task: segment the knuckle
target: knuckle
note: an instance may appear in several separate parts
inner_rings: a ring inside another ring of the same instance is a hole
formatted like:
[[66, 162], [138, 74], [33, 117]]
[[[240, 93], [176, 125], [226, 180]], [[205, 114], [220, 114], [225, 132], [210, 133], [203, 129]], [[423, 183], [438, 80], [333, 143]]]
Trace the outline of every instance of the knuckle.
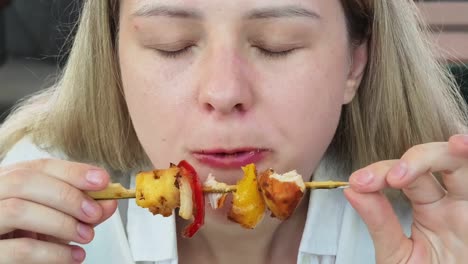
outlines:
[[38, 165], [41, 169], [41, 171], [45, 171], [49, 172], [50, 176], [54, 177], [66, 182], [72, 183], [76, 182], [83, 173], [84, 168], [83, 164], [61, 160], [43, 159], [45, 160], [38, 160], [37, 162], [43, 165]]
[[426, 144], [419, 144], [412, 147], [405, 153], [404, 157], [411, 160], [424, 155], [428, 152], [428, 145]]
[[76, 230], [75, 226], [77, 225], [77, 221], [73, 219], [74, 218], [67, 216], [63, 216], [65, 217], [60, 217], [60, 218], [57, 222], [57, 226], [58, 230], [62, 230], [63, 232], [71, 234], [71, 235], [68, 236], [73, 239], [75, 232], [76, 234]]
[[73, 204], [78, 202], [82, 200], [81, 193], [77, 190], [71, 186], [67, 184], [60, 184], [63, 186], [59, 187], [59, 193], [58, 197], [61, 202], [65, 204]]
[[3, 256], [12, 261], [12, 263], [36, 263], [37, 259], [34, 261], [38, 254], [41, 255], [42, 260], [39, 262], [43, 263], [47, 259], [47, 263], [56, 264], [71, 263], [70, 253], [65, 246], [58, 246], [60, 245], [52, 246], [53, 245], [48, 246], [43, 244], [41, 245], [39, 241], [34, 240], [30, 238], [19, 238], [15, 239], [8, 251], [9, 256]]
[[6, 183], [8, 187], [7, 189], [9, 193], [17, 195], [17, 194], [21, 194], [24, 188], [27, 183], [31, 182], [33, 176], [33, 171], [29, 169], [23, 168], [16, 168], [9, 171], [5, 178]]
[[14, 261], [14, 263], [27, 263], [27, 261], [30, 261], [30, 257], [33, 253], [34, 249], [36, 248], [34, 240], [27, 238], [18, 238], [20, 239], [15, 239], [15, 243], [12, 243], [12, 247], [10, 251], [11, 257]]
[[66, 263], [69, 263], [65, 261], [70, 260], [71, 253], [66, 248], [62, 247], [61, 247], [57, 250], [56, 250], [52, 253], [53, 255], [53, 261], [52, 259], [51, 263], [61, 264]]
[[17, 198], [10, 198], [3, 200], [0, 202], [0, 206], [1, 212], [5, 215], [6, 219], [18, 219], [22, 217], [26, 208], [26, 204], [24, 200]]
[[388, 171], [394, 164], [396, 162], [393, 160], [384, 160], [382, 161], [378, 161], [368, 166], [368, 169], [379, 174], [381, 174], [380, 172]]
[[42, 158], [27, 162], [28, 167], [36, 169], [40, 171], [42, 171], [46, 169], [49, 165], [52, 159], [48, 158]]
[[63, 167], [63, 174], [66, 180], [67, 178], [69, 182], [70, 181], [75, 182], [75, 179], [78, 179], [79, 175], [79, 169], [80, 167], [75, 164], [71, 163], [69, 163]]
[[40, 158], [36, 160], [38, 166], [42, 167], [43, 168], [47, 167], [53, 160], [54, 160], [56, 159], [48, 158]]

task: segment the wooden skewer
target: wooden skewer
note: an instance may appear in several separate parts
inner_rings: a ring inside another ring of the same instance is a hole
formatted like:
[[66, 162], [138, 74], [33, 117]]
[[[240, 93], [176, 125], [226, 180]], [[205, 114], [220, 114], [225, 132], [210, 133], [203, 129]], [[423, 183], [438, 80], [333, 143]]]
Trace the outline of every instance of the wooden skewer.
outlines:
[[120, 183], [110, 183], [106, 189], [99, 191], [90, 191], [86, 192], [90, 197], [96, 200], [101, 200], [122, 199], [126, 199], [135, 198], [136, 196], [136, 191], [131, 189], [127, 189], [123, 187]]
[[317, 182], [311, 181], [313, 182], [305, 182], [305, 184], [306, 188], [313, 189], [327, 189], [344, 188], [349, 187], [349, 183], [348, 182], [330, 181], [315, 181]]
[[[131, 189], [127, 189], [123, 187], [120, 183], [112, 183], [105, 189], [101, 191], [92, 191], [86, 192], [89, 196], [96, 200], [126, 199], [135, 198], [136, 196], [136, 191]], [[345, 188], [349, 186], [349, 182], [324, 181], [320, 182], [316, 182], [305, 182], [306, 188], [313, 189], [326, 189]], [[202, 191], [209, 193], [223, 193], [236, 192], [237, 186], [235, 185], [228, 185], [224, 188], [218, 188], [204, 187]]]

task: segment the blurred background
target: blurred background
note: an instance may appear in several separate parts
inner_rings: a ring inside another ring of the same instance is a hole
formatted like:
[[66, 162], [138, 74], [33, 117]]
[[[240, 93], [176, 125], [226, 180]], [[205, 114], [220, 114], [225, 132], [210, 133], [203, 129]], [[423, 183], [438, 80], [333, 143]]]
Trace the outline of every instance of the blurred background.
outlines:
[[[14, 103], [25, 96], [38, 91], [53, 83], [58, 72], [66, 60], [69, 46], [68, 37], [74, 30], [73, 24], [76, 20], [82, 0], [0, 0], [0, 123], [4, 119]], [[416, 1], [421, 11], [425, 20], [430, 26], [433, 40], [440, 47], [439, 58], [453, 73], [466, 98], [468, 99], [468, 0], [434, 0], [430, 1]]]
[[66, 59], [69, 46], [67, 40], [73, 32], [73, 23], [78, 19], [78, 11], [82, 1], [78, 0], [0, 0], [0, 123], [4, 119], [14, 103], [25, 96], [38, 91], [54, 83], [56, 76]]

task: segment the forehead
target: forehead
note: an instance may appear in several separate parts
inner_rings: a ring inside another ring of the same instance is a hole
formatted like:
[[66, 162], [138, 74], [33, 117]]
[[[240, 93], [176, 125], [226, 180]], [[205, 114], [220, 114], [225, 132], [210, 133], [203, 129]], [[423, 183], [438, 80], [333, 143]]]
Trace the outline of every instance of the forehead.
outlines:
[[[203, 18], [207, 16], [214, 16], [219, 15], [227, 20], [230, 15], [242, 15], [242, 17], [249, 17], [246, 14], [261, 10], [264, 15], [270, 16], [288, 14], [293, 14], [314, 17], [319, 17], [328, 14], [332, 14], [341, 9], [341, 5], [339, 0], [241, 0], [230, 1], [210, 0], [126, 0], [121, 2], [121, 9], [125, 15], [150, 15], [154, 14], [161, 15], [176, 15], [180, 17], [184, 17]], [[282, 11], [278, 15], [276, 11]], [[258, 17], [263, 14], [257, 14]]]

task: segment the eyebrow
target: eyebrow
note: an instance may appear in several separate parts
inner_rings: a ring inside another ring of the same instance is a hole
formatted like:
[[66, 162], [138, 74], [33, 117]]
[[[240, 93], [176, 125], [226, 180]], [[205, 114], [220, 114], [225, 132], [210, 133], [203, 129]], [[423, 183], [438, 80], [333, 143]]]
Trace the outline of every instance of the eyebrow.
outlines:
[[193, 19], [202, 19], [203, 17], [202, 13], [196, 9], [186, 8], [181, 8], [172, 6], [145, 4], [138, 8], [133, 14], [133, 16], [138, 17], [144, 17], [161, 16], [178, 18]]
[[[291, 6], [274, 7], [270, 7], [255, 9], [247, 13], [244, 17], [249, 20], [261, 19], [301, 17], [317, 19], [321, 18], [319, 14], [311, 10], [299, 6], [289, 5]], [[201, 11], [191, 8], [183, 8], [174, 6], [146, 4], [138, 8], [133, 14], [133, 16], [140, 17], [162, 16], [169, 17], [191, 19], [203, 19], [203, 15]]]
[[319, 14], [311, 10], [298, 6], [290, 5], [292, 6], [272, 7], [262, 8], [253, 10], [249, 12], [246, 16], [247, 19], [262, 19], [290, 17], [301, 17], [317, 19], [321, 18]]

